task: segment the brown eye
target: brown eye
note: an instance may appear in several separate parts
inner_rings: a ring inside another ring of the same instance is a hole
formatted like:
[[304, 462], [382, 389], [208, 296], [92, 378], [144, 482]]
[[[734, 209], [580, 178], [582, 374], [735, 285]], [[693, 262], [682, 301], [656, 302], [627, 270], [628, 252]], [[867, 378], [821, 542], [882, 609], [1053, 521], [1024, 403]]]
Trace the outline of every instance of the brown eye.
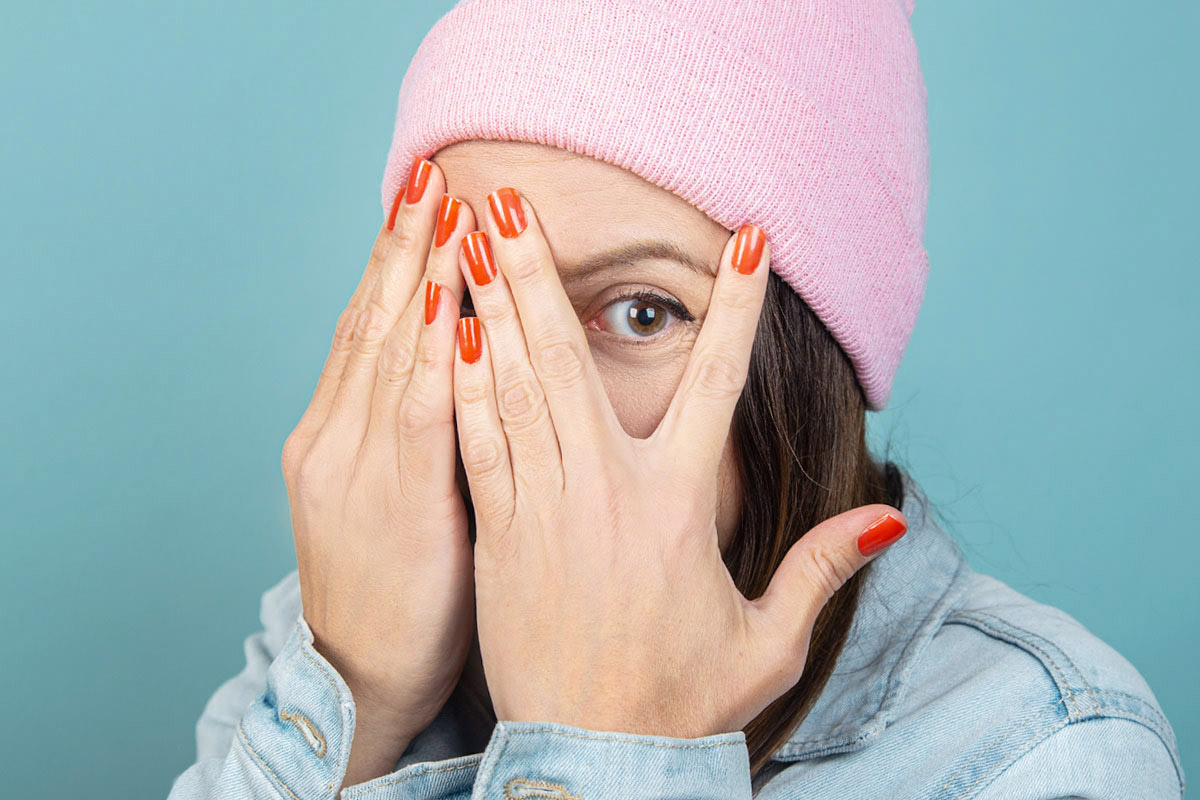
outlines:
[[605, 307], [598, 318], [601, 324], [601, 329], [622, 336], [634, 338], [646, 338], [655, 335], [668, 326], [672, 312], [659, 303], [641, 298], [621, 298]]

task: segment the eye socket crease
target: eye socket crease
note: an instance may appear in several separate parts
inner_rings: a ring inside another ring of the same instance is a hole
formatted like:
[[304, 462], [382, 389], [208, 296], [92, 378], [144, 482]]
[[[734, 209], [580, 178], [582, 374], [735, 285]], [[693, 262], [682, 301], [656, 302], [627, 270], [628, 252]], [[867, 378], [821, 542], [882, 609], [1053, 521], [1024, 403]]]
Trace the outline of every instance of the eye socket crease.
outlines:
[[603, 271], [628, 266], [639, 261], [656, 259], [674, 262], [703, 277], [713, 279], [716, 275], [716, 268], [671, 242], [663, 240], [640, 240], [622, 244], [581, 260], [560, 266], [560, 279], [565, 283], [574, 282]]

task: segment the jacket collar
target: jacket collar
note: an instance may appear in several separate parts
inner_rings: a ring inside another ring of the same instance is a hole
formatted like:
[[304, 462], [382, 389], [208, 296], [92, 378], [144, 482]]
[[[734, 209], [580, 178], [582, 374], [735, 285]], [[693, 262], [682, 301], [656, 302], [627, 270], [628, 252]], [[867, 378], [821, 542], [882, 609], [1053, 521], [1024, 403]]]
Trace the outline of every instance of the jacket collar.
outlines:
[[911, 669], [964, 592], [971, 569], [961, 551], [935, 519], [926, 495], [907, 473], [902, 471], [906, 495], [901, 509], [910, 524], [906, 535], [870, 563], [854, 619], [835, 668], [807, 716], [795, 729], [789, 740], [772, 754], [773, 760], [794, 761], [836, 753], [854, 751], [865, 747], [893, 721]]

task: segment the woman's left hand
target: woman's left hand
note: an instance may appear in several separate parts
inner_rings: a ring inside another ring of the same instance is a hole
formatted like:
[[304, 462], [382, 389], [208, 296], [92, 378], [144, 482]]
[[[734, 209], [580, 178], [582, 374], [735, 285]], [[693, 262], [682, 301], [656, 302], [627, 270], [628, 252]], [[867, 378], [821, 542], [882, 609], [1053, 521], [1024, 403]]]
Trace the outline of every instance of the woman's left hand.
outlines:
[[[822, 522], [790, 549], [762, 598], [747, 600], [736, 587], [719, 551], [716, 515], [718, 465], [746, 374], [767, 280], [769, 249], [759, 228], [745, 225], [725, 246], [707, 314], [672, 403], [655, 432], [647, 440], [630, 437], [618, 421], [531, 205], [510, 189], [491, 193], [484, 231], [467, 235], [459, 258], [483, 326], [463, 318], [454, 375], [457, 428], [476, 517], [475, 571], [478, 631], [485, 676], [498, 720], [555, 722], [595, 730], [694, 738], [742, 729], [801, 677], [816, 615], [837, 589], [872, 558], [859, 551], [855, 539], [886, 513], [907, 525], [900, 511], [885, 505], [862, 506]], [[899, 538], [886, 520], [864, 539]]]

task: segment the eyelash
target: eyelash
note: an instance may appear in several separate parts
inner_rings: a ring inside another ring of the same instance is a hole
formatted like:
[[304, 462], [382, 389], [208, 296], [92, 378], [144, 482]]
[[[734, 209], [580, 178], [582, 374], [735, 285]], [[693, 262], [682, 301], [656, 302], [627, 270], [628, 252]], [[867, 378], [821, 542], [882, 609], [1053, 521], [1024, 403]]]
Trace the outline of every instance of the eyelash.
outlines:
[[[673, 299], [648, 290], [635, 290], [621, 293], [608, 302], [601, 310], [601, 315], [611, 306], [616, 303], [627, 300], [635, 300], [659, 306], [675, 317], [678, 322], [689, 322], [695, 319], [683, 304]], [[613, 335], [618, 336], [634, 346], [641, 346], [651, 343], [658, 339], [665, 333], [665, 329], [651, 336], [644, 337]]]

